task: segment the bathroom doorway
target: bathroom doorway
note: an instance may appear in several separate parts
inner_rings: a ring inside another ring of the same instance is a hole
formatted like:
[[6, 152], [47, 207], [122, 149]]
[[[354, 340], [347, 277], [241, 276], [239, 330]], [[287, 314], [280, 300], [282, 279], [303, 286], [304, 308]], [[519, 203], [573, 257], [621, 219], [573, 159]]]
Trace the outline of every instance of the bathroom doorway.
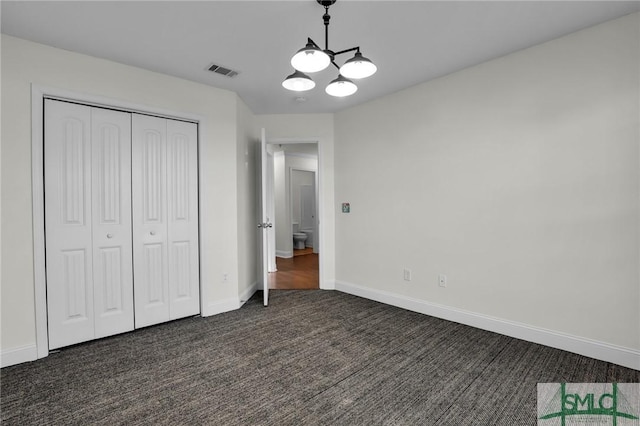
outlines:
[[290, 143], [270, 142], [266, 147], [273, 161], [273, 180], [273, 190], [267, 192], [272, 194], [274, 207], [275, 267], [268, 272], [269, 289], [319, 289], [319, 242], [320, 238], [318, 218], [319, 197], [318, 192], [318, 143]]

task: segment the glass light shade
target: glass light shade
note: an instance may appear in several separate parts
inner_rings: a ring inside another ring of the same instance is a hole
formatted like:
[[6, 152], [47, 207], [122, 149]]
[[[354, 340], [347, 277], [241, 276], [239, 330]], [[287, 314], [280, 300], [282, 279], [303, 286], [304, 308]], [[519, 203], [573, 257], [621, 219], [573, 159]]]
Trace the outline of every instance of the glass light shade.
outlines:
[[305, 91], [313, 89], [315, 86], [315, 82], [308, 76], [301, 72], [296, 70], [293, 74], [289, 75], [282, 83], [283, 87], [289, 90], [296, 91]]
[[339, 77], [332, 81], [325, 89], [326, 93], [332, 96], [338, 97], [342, 97], [349, 96], [353, 94], [357, 91], [357, 86], [352, 82], [340, 74]]
[[368, 58], [362, 56], [361, 52], [356, 52], [355, 56], [344, 63], [340, 69], [341, 74], [348, 78], [359, 79], [368, 77], [374, 74], [377, 70], [376, 65], [371, 62]]
[[331, 58], [327, 54], [310, 43], [308, 43], [305, 47], [299, 50], [291, 59], [291, 64], [295, 69], [304, 73], [311, 73], [321, 71], [328, 67], [331, 62]]

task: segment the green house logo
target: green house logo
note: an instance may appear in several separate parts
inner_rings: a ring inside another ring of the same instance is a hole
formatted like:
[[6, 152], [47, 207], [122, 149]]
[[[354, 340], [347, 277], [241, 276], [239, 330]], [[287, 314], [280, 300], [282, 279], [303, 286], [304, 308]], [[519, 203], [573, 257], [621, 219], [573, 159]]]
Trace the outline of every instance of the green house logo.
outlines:
[[636, 383], [627, 384], [609, 383], [540, 383], [538, 387], [538, 425], [550, 426], [555, 425], [611, 425], [615, 426], [640, 425], [640, 384]]

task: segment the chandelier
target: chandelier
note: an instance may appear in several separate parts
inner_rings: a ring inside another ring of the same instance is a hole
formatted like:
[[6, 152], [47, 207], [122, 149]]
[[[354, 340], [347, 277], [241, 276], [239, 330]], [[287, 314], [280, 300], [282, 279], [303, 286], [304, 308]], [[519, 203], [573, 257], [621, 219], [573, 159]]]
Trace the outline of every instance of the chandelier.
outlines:
[[[332, 96], [343, 97], [351, 95], [357, 91], [357, 87], [350, 79], [361, 79], [373, 75], [377, 70], [376, 65], [360, 53], [360, 46], [336, 52], [330, 50], [328, 46], [328, 32], [330, 17], [328, 8], [338, 0], [318, 0], [316, 1], [326, 9], [323, 17], [325, 29], [325, 49], [323, 50], [309, 37], [307, 44], [292, 57], [291, 64], [295, 71], [282, 82], [283, 87], [289, 90], [301, 92], [315, 88], [315, 82], [305, 73], [313, 73], [321, 71], [333, 64], [339, 71], [338, 77], [329, 83], [325, 89], [326, 93]], [[341, 66], [338, 66], [335, 61], [335, 56], [355, 51], [355, 55]]]

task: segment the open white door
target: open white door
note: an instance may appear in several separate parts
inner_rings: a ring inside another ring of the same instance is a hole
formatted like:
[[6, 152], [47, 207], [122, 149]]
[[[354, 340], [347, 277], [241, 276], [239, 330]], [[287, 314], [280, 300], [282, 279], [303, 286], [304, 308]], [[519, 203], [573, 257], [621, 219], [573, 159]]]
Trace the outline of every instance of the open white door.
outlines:
[[273, 226], [268, 216], [267, 199], [267, 189], [268, 175], [266, 143], [266, 133], [263, 127], [261, 133], [260, 162], [260, 188], [261, 192], [260, 201], [260, 217], [258, 227], [260, 229], [259, 236], [260, 242], [259, 246], [260, 276], [262, 281], [263, 291], [263, 300], [264, 306], [268, 306], [268, 298], [269, 294], [268, 283], [268, 276], [269, 256], [268, 258], [269, 229]]
[[274, 158], [273, 154], [267, 150], [267, 174], [268, 174], [266, 182], [266, 198], [267, 216], [272, 219], [273, 226], [268, 228], [267, 232], [268, 244], [267, 252], [268, 254], [268, 273], [277, 272], [276, 257], [276, 227], [277, 225], [275, 221], [275, 201], [274, 162]]

